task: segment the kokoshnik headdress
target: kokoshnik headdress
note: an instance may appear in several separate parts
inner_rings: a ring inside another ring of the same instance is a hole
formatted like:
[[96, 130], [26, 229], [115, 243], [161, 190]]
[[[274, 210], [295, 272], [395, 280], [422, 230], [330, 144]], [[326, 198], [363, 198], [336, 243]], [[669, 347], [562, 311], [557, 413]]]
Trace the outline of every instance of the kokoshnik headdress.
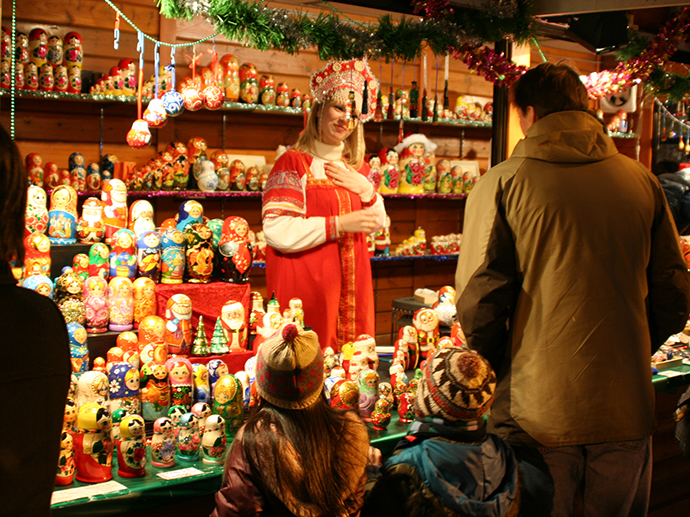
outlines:
[[346, 106], [349, 115], [354, 108], [360, 113], [359, 118], [361, 122], [365, 122], [373, 118], [376, 107], [378, 87], [378, 82], [372, 73], [367, 61], [360, 59], [345, 61], [331, 61], [323, 68], [313, 74], [310, 81], [310, 85], [313, 98], [323, 104], [330, 99]]

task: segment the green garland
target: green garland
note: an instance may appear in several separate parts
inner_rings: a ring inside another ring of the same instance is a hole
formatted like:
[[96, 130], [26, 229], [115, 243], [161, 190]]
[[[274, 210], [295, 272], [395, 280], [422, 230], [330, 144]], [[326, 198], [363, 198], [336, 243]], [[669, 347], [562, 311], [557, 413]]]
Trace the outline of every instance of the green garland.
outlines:
[[[507, 37], [519, 43], [525, 43], [536, 35], [535, 24], [531, 14], [531, 0], [492, 0], [479, 9], [454, 8], [452, 14], [440, 20], [403, 18], [396, 24], [389, 15], [381, 16], [376, 23], [361, 23], [339, 17], [332, 13], [322, 13], [315, 16], [307, 13], [266, 7], [262, 1], [254, 2], [243, 0], [157, 0], [160, 13], [169, 18], [191, 20], [196, 14], [206, 17], [216, 30], [229, 39], [260, 50], [280, 50], [293, 55], [304, 49], [316, 47], [321, 60], [363, 58], [410, 61], [420, 56], [425, 41], [436, 54], [447, 54], [450, 48], [458, 48], [466, 44], [475, 45], [495, 42]], [[497, 9], [496, 6], [510, 4], [511, 9]]]

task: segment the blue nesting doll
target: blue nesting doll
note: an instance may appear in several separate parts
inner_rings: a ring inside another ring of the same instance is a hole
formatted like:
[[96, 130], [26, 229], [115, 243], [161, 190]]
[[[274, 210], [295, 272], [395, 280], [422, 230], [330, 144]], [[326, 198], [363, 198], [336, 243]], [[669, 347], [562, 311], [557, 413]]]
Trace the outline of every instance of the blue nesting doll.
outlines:
[[110, 409], [111, 413], [121, 408], [126, 409], [129, 414], [141, 414], [140, 385], [140, 374], [137, 368], [130, 363], [126, 362], [116, 362], [111, 364], [110, 370], [108, 375], [110, 390]]
[[176, 457], [177, 460], [187, 462], [200, 460], [200, 452], [199, 419], [195, 414], [188, 412], [181, 416], [178, 426], [178, 437], [177, 435], [178, 447]]
[[161, 258], [161, 241], [160, 237], [156, 231], [147, 231], [138, 235], [137, 242], [137, 269], [139, 277], [146, 277], [158, 282]]
[[207, 364], [209, 383], [211, 392], [211, 396], [213, 396], [213, 392], [215, 385], [219, 378], [229, 373], [229, 369], [226, 363], [221, 359], [211, 359]]
[[101, 172], [101, 180], [102, 182], [113, 178], [114, 170], [114, 164], [119, 161], [117, 157], [113, 154], [105, 154], [101, 160], [101, 164], [100, 168]]
[[161, 236], [161, 275], [160, 282], [164, 284], [177, 284], [182, 283], [185, 269], [185, 244], [186, 240], [184, 232], [174, 229], [167, 229]]
[[75, 244], [77, 240], [77, 194], [74, 188], [68, 185], [60, 185], [53, 189], [50, 198], [50, 209], [48, 213], [49, 222], [48, 225], [48, 235], [52, 244], [60, 245]]
[[180, 231], [184, 232], [187, 226], [193, 224], [203, 222], [203, 207], [200, 202], [193, 200], [189, 200], [181, 203], [178, 213], [176, 229]]
[[53, 300], [54, 285], [53, 281], [48, 276], [42, 275], [33, 275], [26, 278], [22, 281], [22, 287], [31, 289]]
[[85, 159], [82, 153], [74, 152], [69, 156], [68, 165], [70, 174], [73, 179], [73, 184], [78, 192], [82, 192], [86, 190], [86, 176]]
[[110, 277], [114, 277], [118, 276], [132, 279], [136, 278], [137, 265], [136, 242], [136, 237], [133, 231], [124, 228], [115, 232], [112, 238], [112, 251], [109, 256], [110, 272]]
[[67, 324], [67, 328], [70, 342], [70, 350], [72, 371], [78, 379], [88, 369], [89, 363], [89, 352], [87, 342], [87, 333], [85, 327], [78, 323], [72, 322]]

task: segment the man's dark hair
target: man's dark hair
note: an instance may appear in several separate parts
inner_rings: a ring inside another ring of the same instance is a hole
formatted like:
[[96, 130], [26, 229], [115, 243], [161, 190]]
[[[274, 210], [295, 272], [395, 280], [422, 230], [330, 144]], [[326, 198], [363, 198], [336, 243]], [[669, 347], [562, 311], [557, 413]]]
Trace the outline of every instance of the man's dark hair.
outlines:
[[583, 111], [587, 110], [589, 102], [586, 88], [580, 79], [576, 71], [566, 64], [559, 64], [543, 63], [522, 75], [513, 85], [510, 91], [510, 101], [523, 112], [526, 112], [528, 106], [532, 106], [538, 118], [557, 112], [570, 110]]

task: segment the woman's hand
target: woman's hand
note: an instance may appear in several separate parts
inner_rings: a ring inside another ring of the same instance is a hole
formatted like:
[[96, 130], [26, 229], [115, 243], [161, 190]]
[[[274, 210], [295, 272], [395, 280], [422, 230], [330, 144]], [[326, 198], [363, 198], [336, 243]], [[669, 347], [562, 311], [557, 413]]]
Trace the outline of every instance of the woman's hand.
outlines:
[[382, 454], [380, 450], [371, 446], [369, 446], [367, 461], [367, 465], [379, 466], [379, 468], [382, 464]]
[[365, 209], [338, 216], [338, 229], [339, 233], [347, 232], [348, 233], [353, 233], [362, 232], [368, 234], [372, 233], [377, 230], [376, 219], [376, 214], [369, 210]]
[[324, 166], [325, 173], [335, 185], [346, 189], [356, 194], [361, 196], [373, 191], [373, 187], [368, 180], [351, 166], [347, 164], [343, 167], [332, 162], [327, 162]]

